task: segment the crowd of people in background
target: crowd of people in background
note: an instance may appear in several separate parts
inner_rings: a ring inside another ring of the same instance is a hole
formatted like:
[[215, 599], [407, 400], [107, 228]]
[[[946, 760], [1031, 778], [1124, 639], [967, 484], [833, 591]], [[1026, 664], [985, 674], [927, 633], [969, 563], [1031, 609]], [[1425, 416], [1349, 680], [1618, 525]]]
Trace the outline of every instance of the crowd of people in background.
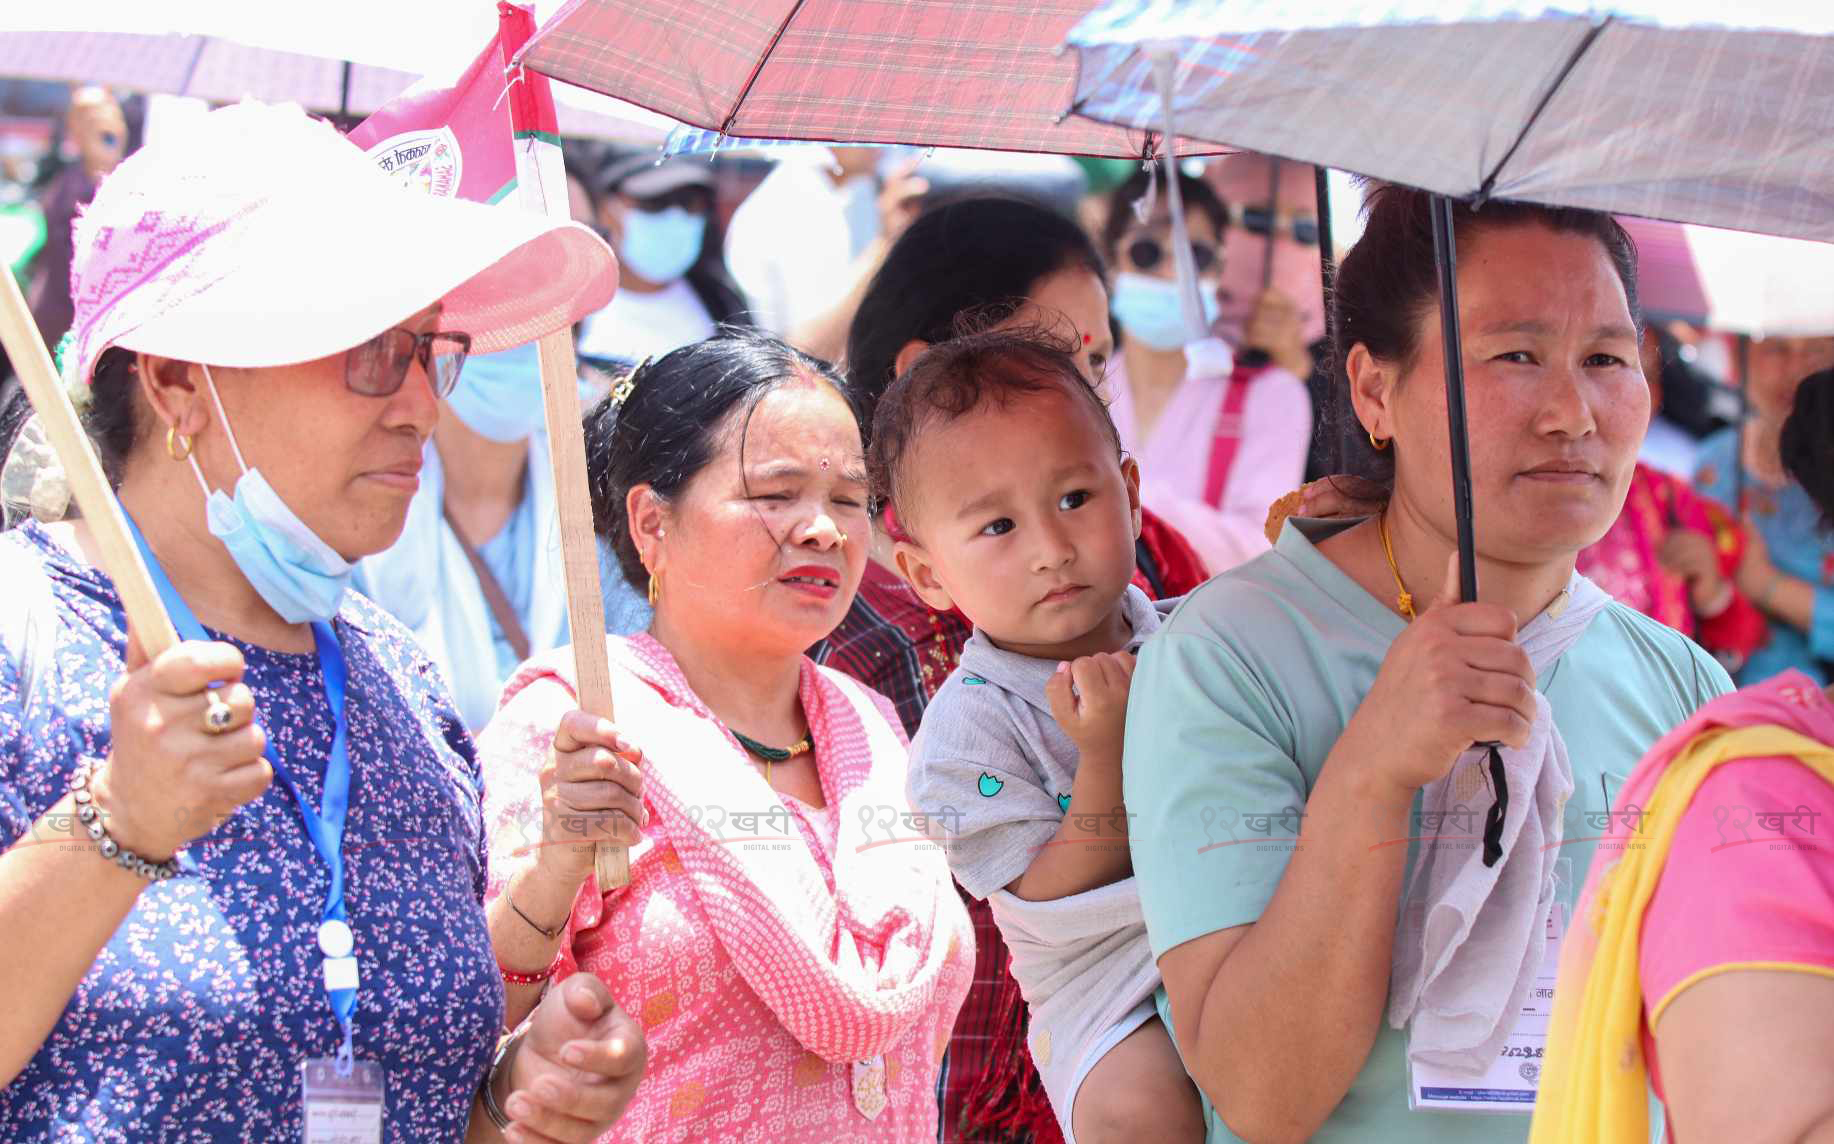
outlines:
[[[884, 148], [800, 146], [740, 161], [568, 144], [569, 224], [463, 203], [409, 204], [326, 124], [258, 104], [213, 111], [188, 142], [140, 144], [115, 96], [87, 87], [71, 94], [58, 154], [36, 186], [46, 237], [20, 274], [185, 642], [149, 662], [12, 382], [0, 413], [9, 615], [0, 635], [0, 972], [21, 1002], [0, 1029], [0, 1137], [299, 1134], [299, 1062], [355, 1057], [382, 1066], [388, 1139], [1425, 1140], [1523, 1139], [1529, 1126], [1422, 1108], [1414, 1071], [1493, 1058], [1540, 966], [1546, 920], [1585, 947], [1564, 975], [1535, 1137], [1589, 1107], [1641, 1124], [1645, 1090], [1611, 1066], [1633, 1042], [1678, 1139], [1792, 1140], [1834, 1122], [1820, 1078], [1834, 1061], [1834, 870], [1821, 843], [1720, 856], [1728, 826], [1834, 811], [1834, 334], [1753, 341], [1738, 377], [1712, 374], [1725, 338], [1639, 308], [1637, 250], [1610, 216], [1500, 202], [1456, 212], [1481, 602], [1458, 602], [1435, 263], [1422, 193], [1376, 185], [1326, 298], [1312, 167], [1248, 153], [1180, 166], [1178, 227], [1163, 164], [967, 161]], [[572, 329], [618, 722], [579, 713], [537, 353], [508, 329]], [[369, 273], [340, 205], [444, 249]], [[1723, 1034], [1731, 1013], [1821, 1014], [1773, 1045]], [[586, 820], [632, 848], [629, 885], [597, 886]], [[1497, 782], [1510, 793], [1459, 849], [1420, 824], [1487, 806]], [[283, 154], [314, 172], [271, 194], [256, 160]], [[318, 969], [354, 928], [362, 984]], [[285, 273], [249, 265], [226, 235], [290, 254]], [[1610, 868], [1638, 834], [1662, 791], [1650, 851]], [[272, 320], [231, 324], [240, 292]], [[1239, 846], [1241, 821], [1289, 822]]]

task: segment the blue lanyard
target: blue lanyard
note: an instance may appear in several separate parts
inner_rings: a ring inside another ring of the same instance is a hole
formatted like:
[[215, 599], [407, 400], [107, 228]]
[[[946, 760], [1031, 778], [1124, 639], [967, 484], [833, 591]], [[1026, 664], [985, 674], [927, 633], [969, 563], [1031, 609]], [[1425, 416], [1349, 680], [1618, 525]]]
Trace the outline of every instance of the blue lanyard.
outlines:
[[[349, 801], [351, 769], [348, 751], [345, 707], [347, 667], [336, 633], [326, 621], [312, 622], [315, 648], [335, 729], [325, 777], [321, 811], [316, 810], [280, 757], [274, 736], [268, 735], [264, 753], [274, 772], [296, 802], [309, 837], [329, 871], [329, 885], [320, 925], [331, 920], [349, 926], [344, 896], [344, 868], [341, 849]], [[184, 640], [207, 641], [211, 638], [164, 572], [131, 516], [126, 520], [177, 633]], [[347, 1064], [353, 1057], [353, 1017], [357, 1004], [357, 988], [326, 989], [343, 1036], [339, 1060]]]

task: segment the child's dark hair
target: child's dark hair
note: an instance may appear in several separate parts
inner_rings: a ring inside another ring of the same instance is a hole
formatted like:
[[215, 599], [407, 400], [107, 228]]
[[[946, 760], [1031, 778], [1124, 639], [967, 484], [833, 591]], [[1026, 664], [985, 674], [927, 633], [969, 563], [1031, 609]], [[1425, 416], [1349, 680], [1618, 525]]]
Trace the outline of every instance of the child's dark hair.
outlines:
[[[1109, 195], [1102, 237], [1104, 254], [1111, 259], [1115, 257], [1120, 240], [1135, 220], [1134, 205], [1151, 191], [1166, 202], [1167, 191], [1162, 167], [1156, 163], [1150, 171], [1138, 171]], [[1229, 211], [1222, 199], [1207, 181], [1180, 172], [1178, 185], [1187, 214], [1198, 214], [1209, 218], [1219, 237], [1228, 230]]]
[[[1350, 350], [1361, 342], [1376, 359], [1410, 366], [1417, 352], [1421, 323], [1437, 302], [1438, 288], [1429, 192], [1395, 184], [1372, 184], [1367, 187], [1365, 230], [1338, 267], [1332, 300], [1336, 382], [1332, 399], [1319, 414], [1328, 436], [1336, 438], [1352, 454], [1339, 459], [1338, 471], [1370, 472], [1391, 482], [1393, 474], [1393, 452], [1375, 451], [1358, 424], [1348, 396], [1345, 363]], [[1557, 232], [1592, 238], [1605, 250], [1623, 286], [1632, 320], [1640, 323], [1635, 244], [1611, 215], [1592, 211], [1494, 200], [1477, 209], [1461, 202], [1453, 205], [1454, 230], [1461, 246], [1477, 233], [1537, 222]]]
[[913, 339], [933, 345], [955, 335], [962, 316], [1003, 308], [1008, 314], [1022, 306], [1039, 281], [1067, 268], [1080, 267], [1105, 280], [1105, 264], [1081, 226], [1046, 206], [1019, 198], [976, 196], [934, 207], [918, 218], [893, 245], [865, 293], [851, 323], [845, 355], [848, 382], [860, 399], [869, 434], [876, 421], [873, 408], [894, 379], [897, 354]]
[[1118, 456], [1123, 452], [1119, 434], [1103, 401], [1080, 372], [1070, 346], [1041, 329], [988, 330], [943, 340], [921, 354], [879, 399], [867, 452], [868, 479], [874, 500], [898, 506], [901, 524], [909, 532], [912, 523], [903, 506], [912, 485], [903, 465], [913, 443], [927, 425], [950, 422], [990, 403], [1003, 406], [1018, 398], [1059, 387], [1074, 399], [1088, 403]]
[[632, 487], [647, 484], [665, 501], [675, 496], [717, 456], [734, 410], [743, 410], [738, 422], [738, 447], [743, 450], [745, 426], [759, 402], [774, 388], [797, 378], [820, 378], [840, 392], [858, 423], [859, 410], [840, 378], [824, 363], [776, 339], [744, 329], [723, 329], [718, 336], [685, 346], [643, 364], [586, 415], [584, 425], [588, 480], [595, 532], [612, 546], [626, 581], [641, 590], [649, 578], [630, 533], [626, 501]]
[[1823, 528], [1834, 529], [1834, 368], [1813, 373], [1801, 382], [1795, 396], [1793, 408], [1781, 431], [1780, 450], [1783, 467], [1804, 490], [1821, 513]]

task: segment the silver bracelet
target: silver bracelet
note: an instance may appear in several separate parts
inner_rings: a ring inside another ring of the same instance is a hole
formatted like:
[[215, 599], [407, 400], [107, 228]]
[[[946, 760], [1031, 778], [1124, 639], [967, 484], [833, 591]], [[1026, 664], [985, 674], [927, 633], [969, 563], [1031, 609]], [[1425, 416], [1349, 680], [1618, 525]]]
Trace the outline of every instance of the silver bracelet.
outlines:
[[120, 846], [107, 832], [91, 792], [93, 761], [87, 759], [78, 763], [71, 777], [70, 789], [76, 808], [76, 816], [83, 825], [90, 839], [97, 843], [101, 855], [134, 874], [151, 882], [161, 882], [178, 876], [180, 872], [176, 856], [162, 863], [153, 863]]
[[499, 1132], [507, 1130], [511, 1125], [511, 1120], [498, 1104], [494, 1092], [493, 1082], [509, 1050], [520, 1037], [523, 1029], [502, 1036], [485, 1077], [481, 1092], [481, 1102], [487, 1115]]

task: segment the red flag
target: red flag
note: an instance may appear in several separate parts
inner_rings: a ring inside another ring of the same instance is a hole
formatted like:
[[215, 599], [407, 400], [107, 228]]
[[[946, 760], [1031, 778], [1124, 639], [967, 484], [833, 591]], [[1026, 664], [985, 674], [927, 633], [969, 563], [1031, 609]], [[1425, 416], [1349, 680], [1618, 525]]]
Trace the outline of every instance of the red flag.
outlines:
[[534, 31], [532, 11], [506, 2], [499, 2], [500, 28], [452, 87], [429, 88], [418, 85], [381, 108], [350, 132], [349, 138], [403, 183], [433, 194], [496, 203], [513, 193], [518, 183], [513, 138], [531, 134], [557, 143], [553, 103], [546, 76], [519, 71], [512, 85], [505, 80], [508, 62]]

